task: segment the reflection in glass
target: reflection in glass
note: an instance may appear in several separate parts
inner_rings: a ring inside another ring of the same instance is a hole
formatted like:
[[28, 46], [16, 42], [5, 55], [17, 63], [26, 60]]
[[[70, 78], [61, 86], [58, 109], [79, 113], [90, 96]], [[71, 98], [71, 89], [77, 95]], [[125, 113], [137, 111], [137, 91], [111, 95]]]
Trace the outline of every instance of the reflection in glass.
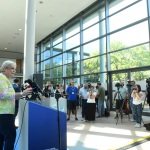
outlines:
[[58, 77], [62, 77], [62, 66], [57, 67], [52, 69], [53, 73], [52, 74], [53, 78]]
[[40, 63], [35, 64], [37, 65], [37, 72], [41, 71], [40, 70]]
[[45, 77], [50, 77], [50, 69], [46, 69], [48, 70], [45, 70]]
[[47, 50], [51, 49], [50, 48], [50, 39], [48, 42], [44, 43], [43, 48], [44, 46], [44, 51]]
[[119, 46], [119, 50], [121, 48], [123, 48], [139, 44], [146, 42], [150, 41], [149, 40], [149, 36], [148, 23], [146, 20], [145, 22], [141, 23], [126, 29], [119, 32], [115, 33], [111, 35], [110, 36], [110, 42], [111, 44], [110, 49], [111, 51], [116, 50], [117, 50]]
[[62, 40], [62, 34], [59, 35], [55, 37], [54, 36], [53, 42], [53, 46], [61, 42]]
[[80, 62], [73, 62], [73, 63], [66, 65], [66, 76], [79, 75], [80, 73]]
[[45, 51], [43, 52], [44, 60], [50, 58], [50, 50]]
[[89, 16], [83, 20], [83, 29], [84, 29], [90, 26], [99, 21], [99, 16], [98, 12], [95, 13]]
[[80, 27], [79, 23], [76, 24], [66, 30], [66, 38], [67, 38], [79, 32], [80, 31]]
[[[120, 10], [125, 7], [137, 1], [140, 1], [138, 0], [115, 0], [114, 2], [109, 5], [109, 9], [110, 7], [109, 12], [110, 15], [114, 13], [119, 10]], [[138, 14], [139, 14], [139, 13], [138, 12]]]
[[117, 29], [132, 23], [144, 18], [147, 17], [147, 12], [146, 1], [144, 0], [142, 1], [141, 1], [138, 3], [122, 11], [114, 15], [109, 18], [110, 24], [110, 32]]
[[40, 55], [37, 55], [37, 62], [41, 61], [40, 60]]
[[49, 69], [50, 67], [50, 59], [49, 59], [45, 61], [44, 62], [44, 67], [45, 65], [44, 70], [46, 69]]
[[62, 53], [63, 49], [62, 48], [62, 43], [59, 44], [53, 47], [53, 56], [58, 54], [61, 53]]
[[72, 63], [72, 62], [80, 60], [80, 48], [77, 48], [75, 49], [65, 53], [66, 57], [65, 58], [67, 59], [64, 60], [66, 65], [66, 63], [71, 63]]
[[149, 45], [147, 44], [148, 45], [143, 45], [128, 49], [113, 53], [110, 54], [111, 60], [111, 68], [112, 70], [125, 69], [139, 67], [145, 66], [149, 66], [150, 64], [150, 58], [149, 60], [150, 56]]
[[53, 65], [52, 66], [54, 67], [62, 65], [62, 54], [57, 56], [53, 58], [52, 57]]
[[79, 45], [80, 43], [80, 34], [78, 34], [66, 40], [66, 50], [67, 50]]
[[83, 43], [87, 42], [91, 40], [100, 36], [99, 33], [99, 23], [83, 31]]
[[[86, 83], [90, 83], [94, 86], [96, 87], [98, 82], [101, 82], [102, 83], [102, 87], [103, 85], [107, 91], [107, 86], [106, 82], [107, 78], [107, 74], [105, 73], [99, 74], [101, 73], [98, 73], [96, 74], [84, 75], [83, 78], [83, 82]], [[106, 80], [104, 80], [100, 77], [102, 77], [103, 75], [103, 78]]]

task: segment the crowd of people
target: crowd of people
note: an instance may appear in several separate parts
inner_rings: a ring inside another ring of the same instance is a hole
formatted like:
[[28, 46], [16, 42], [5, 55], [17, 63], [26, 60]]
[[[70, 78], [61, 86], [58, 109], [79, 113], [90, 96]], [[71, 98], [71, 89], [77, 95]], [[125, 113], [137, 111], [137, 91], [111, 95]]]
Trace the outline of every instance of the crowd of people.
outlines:
[[[105, 95], [106, 91], [104, 87], [102, 86], [100, 82], [99, 81], [95, 87], [89, 83], [86, 83], [81, 86], [76, 87], [75, 85], [75, 81], [73, 79], [66, 89], [63, 89], [63, 88], [62, 84], [54, 86], [54, 83], [48, 81], [45, 88], [44, 87], [43, 91], [45, 94], [45, 96], [49, 96], [52, 95], [53, 97], [53, 93], [60, 93], [60, 96], [66, 98], [67, 100], [67, 113], [68, 117], [67, 118], [67, 122], [68, 120], [69, 122], [71, 113], [74, 115], [76, 121], [78, 120], [77, 113], [77, 107], [81, 107], [82, 111], [81, 112], [83, 121], [95, 121], [95, 118], [98, 118], [105, 117], [105, 108], [106, 110]], [[130, 121], [135, 122], [136, 122], [135, 127], [141, 127], [142, 113], [142, 102], [145, 98], [145, 93], [141, 92], [141, 86], [139, 85], [135, 85], [135, 81], [131, 81], [130, 86], [128, 87], [124, 87], [124, 83], [120, 82], [118, 87], [114, 94], [114, 100], [116, 103], [116, 115], [114, 119], [118, 118], [119, 114], [121, 114], [121, 120], [123, 116], [123, 114], [130, 114]], [[98, 115], [96, 117], [96, 111]]]
[[73, 114], [75, 117], [76, 122], [78, 120], [77, 113], [77, 107], [81, 107], [82, 111], [82, 120], [84, 121], [88, 120], [89, 121], [94, 121], [95, 119], [95, 113], [97, 108], [98, 115], [97, 118], [104, 117], [105, 115], [104, 105], [105, 97], [105, 88], [100, 84], [102, 83], [97, 83], [97, 86], [95, 87], [89, 83], [83, 84], [83, 86], [80, 86], [76, 87], [75, 85], [75, 81], [73, 80], [69, 83], [66, 89], [63, 89], [63, 88], [62, 84], [54, 86], [54, 82], [47, 81], [47, 82], [44, 88], [43, 87], [43, 92], [46, 98], [47, 97], [52, 97], [57, 94], [54, 93], [60, 94], [60, 96], [67, 99], [67, 115], [68, 113], [67, 121], [71, 120], [70, 119], [70, 115]]

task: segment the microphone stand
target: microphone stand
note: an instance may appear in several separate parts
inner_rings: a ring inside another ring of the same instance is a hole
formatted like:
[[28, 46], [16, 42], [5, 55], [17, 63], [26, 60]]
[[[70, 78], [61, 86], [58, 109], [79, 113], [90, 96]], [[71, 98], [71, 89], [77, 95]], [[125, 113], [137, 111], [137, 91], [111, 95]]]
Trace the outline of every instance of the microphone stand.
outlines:
[[53, 96], [56, 98], [57, 106], [57, 114], [58, 128], [58, 138], [59, 146], [59, 150], [62, 150], [61, 139], [60, 125], [60, 119], [59, 106], [59, 101], [58, 103], [60, 96], [61, 98], [61, 93], [50, 93], [55, 95]]

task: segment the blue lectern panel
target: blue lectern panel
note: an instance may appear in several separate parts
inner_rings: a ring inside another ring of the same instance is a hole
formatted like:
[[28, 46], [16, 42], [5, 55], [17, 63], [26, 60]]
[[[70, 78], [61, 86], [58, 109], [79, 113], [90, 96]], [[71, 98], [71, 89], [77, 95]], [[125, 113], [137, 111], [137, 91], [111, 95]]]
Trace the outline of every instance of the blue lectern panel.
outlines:
[[29, 150], [43, 150], [53, 148], [59, 149], [60, 146], [61, 150], [65, 150], [67, 149], [66, 134], [67, 130], [66, 129], [66, 114], [63, 112], [59, 112], [60, 120], [60, 134], [61, 142], [59, 142], [58, 129], [58, 111], [54, 109], [42, 106], [38, 104], [31, 102], [29, 102], [29, 134], [28, 132], [29, 138]]

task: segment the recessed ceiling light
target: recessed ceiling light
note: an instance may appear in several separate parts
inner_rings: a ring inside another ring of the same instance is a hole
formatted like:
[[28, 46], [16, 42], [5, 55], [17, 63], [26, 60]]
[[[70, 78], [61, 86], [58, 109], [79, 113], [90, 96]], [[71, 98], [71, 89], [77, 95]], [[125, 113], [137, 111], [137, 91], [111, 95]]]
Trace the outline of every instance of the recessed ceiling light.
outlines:
[[19, 29], [20, 32], [22, 29]]
[[6, 47], [5, 50], [7, 49]]
[[43, 1], [39, 1], [40, 4], [43, 4]]

